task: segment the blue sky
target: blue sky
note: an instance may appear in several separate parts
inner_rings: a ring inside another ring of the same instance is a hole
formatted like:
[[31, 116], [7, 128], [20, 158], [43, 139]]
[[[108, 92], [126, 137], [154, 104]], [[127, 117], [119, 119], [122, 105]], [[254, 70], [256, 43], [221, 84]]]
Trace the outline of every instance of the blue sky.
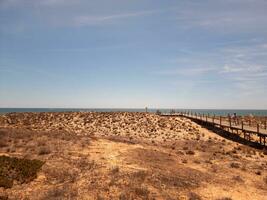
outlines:
[[267, 109], [267, 1], [261, 0], [106, 0], [0, 0], [0, 107], [30, 107], [137, 108], [149, 107], [172, 108], [232, 108]]

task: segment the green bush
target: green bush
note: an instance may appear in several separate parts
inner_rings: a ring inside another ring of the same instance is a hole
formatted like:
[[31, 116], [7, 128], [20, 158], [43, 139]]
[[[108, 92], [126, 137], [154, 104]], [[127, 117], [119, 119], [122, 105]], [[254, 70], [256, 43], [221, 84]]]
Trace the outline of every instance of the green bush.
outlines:
[[13, 181], [15, 180], [20, 183], [27, 183], [33, 180], [37, 177], [37, 173], [41, 168], [44, 163], [43, 161], [37, 160], [21, 159], [13, 157], [4, 156], [0, 156], [0, 187], [9, 188], [13, 187]]

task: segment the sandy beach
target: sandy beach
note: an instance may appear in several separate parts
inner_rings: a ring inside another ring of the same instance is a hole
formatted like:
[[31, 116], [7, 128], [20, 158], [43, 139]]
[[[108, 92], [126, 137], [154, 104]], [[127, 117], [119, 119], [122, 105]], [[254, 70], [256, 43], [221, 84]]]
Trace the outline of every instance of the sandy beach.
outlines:
[[22, 183], [14, 179], [12, 187], [0, 187], [0, 199], [122, 199], [188, 199], [192, 200], [207, 199], [223, 200], [250, 199], [265, 200], [267, 195], [267, 150], [258, 150], [229, 140], [187, 119], [180, 117], [173, 117], [169, 118], [150, 113], [114, 112], [110, 113], [82, 112], [65, 112], [61, 113], [14, 113], [0, 116], [0, 155], [31, 160], [35, 159], [44, 162], [34, 179]]

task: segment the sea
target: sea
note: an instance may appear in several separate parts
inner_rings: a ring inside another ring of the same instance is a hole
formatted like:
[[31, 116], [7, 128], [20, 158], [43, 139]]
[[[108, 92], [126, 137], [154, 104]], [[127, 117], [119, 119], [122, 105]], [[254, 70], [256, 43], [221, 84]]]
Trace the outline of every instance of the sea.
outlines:
[[[0, 108], [0, 114], [12, 113], [33, 112], [38, 112], [36, 113], [43, 112], [80, 112], [78, 111], [85, 112], [137, 112], [145, 112], [145, 108], [139, 108], [135, 109], [131, 108]], [[256, 116], [267, 116], [267, 110], [263, 110], [243, 109], [174, 109], [168, 108], [170, 109], [164, 108], [165, 109], [157, 108], [148, 108], [147, 111], [153, 113], [157, 113], [155, 112], [160, 111], [162, 113], [170, 113], [171, 110], [174, 110], [176, 112], [185, 112], [185, 111], [194, 113], [215, 115], [226, 116], [229, 114], [231, 115], [235, 113], [239, 116], [251, 115]]]

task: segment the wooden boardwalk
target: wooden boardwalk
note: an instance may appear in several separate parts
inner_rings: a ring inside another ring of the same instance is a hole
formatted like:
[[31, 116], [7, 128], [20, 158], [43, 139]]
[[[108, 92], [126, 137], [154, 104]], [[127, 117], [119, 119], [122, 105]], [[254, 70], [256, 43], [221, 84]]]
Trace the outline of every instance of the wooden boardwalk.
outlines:
[[258, 143], [259, 145], [267, 147], [267, 133], [266, 122], [264, 127], [260, 126], [258, 123], [256, 127], [255, 127], [247, 125], [242, 122], [241, 123], [231, 118], [224, 117], [218, 116], [214, 116], [199, 114], [192, 114], [189, 112], [179, 112], [181, 113], [166, 114], [162, 114], [162, 116], [180, 116], [188, 118], [200, 123], [219, 128], [237, 135], [241, 137], [250, 142]]

